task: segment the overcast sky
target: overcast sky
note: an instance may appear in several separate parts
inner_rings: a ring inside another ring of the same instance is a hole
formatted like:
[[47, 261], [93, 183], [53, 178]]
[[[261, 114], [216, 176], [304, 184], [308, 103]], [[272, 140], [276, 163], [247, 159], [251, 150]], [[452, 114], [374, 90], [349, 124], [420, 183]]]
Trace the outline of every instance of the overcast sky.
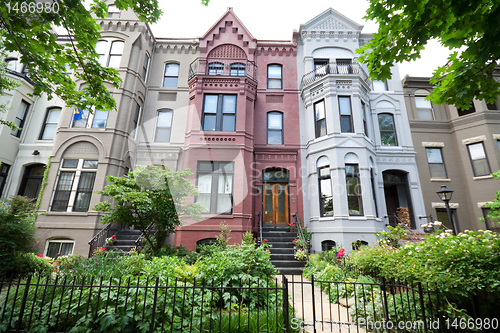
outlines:
[[[164, 13], [159, 23], [151, 26], [156, 37], [186, 38], [194, 38], [203, 36], [208, 30], [226, 11], [228, 7], [233, 7], [233, 10], [253, 36], [258, 39], [266, 39], [291, 40], [294, 29], [298, 30], [300, 26], [331, 7], [357, 23], [364, 25], [363, 33], [372, 33], [377, 31], [377, 25], [371, 21], [365, 21], [363, 17], [370, 3], [366, 0], [264, 0], [211, 0], [207, 7], [201, 5], [201, 0], [187, 0], [165, 1], [160, 0], [160, 5]], [[406, 73], [412, 76], [430, 76], [436, 67], [445, 63], [448, 54], [447, 50], [441, 47], [434, 42], [429, 44], [419, 61], [399, 65], [402, 79]]]

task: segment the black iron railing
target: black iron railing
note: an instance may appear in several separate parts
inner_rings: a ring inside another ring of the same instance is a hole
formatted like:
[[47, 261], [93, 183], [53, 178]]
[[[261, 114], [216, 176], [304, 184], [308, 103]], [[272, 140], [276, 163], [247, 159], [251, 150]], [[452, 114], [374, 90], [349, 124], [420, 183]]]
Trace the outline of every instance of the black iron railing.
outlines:
[[188, 80], [190, 80], [195, 76], [214, 76], [237, 77], [248, 77], [257, 83], [257, 67], [254, 62], [243, 59], [215, 58], [198, 58], [190, 64]]
[[350, 63], [336, 62], [330, 62], [304, 75], [301, 80], [300, 89], [302, 89], [306, 86], [328, 75], [345, 76], [357, 76], [364, 81], [369, 85], [368, 75], [360, 63], [354, 62]]
[[297, 235], [300, 241], [299, 247], [303, 250], [304, 250], [307, 255], [309, 255], [309, 250], [308, 252], [309, 247], [307, 241], [305, 237], [303, 228], [300, 221], [298, 217], [298, 213], [297, 212], [292, 215], [295, 219], [295, 223], [297, 230]]
[[143, 230], [141, 234], [135, 242], [136, 246], [141, 246], [142, 244], [143, 239], [144, 239], [146, 234], [148, 234], [148, 236], [153, 237], [157, 235], [158, 230], [155, 229], [155, 223], [153, 222], [148, 225], [146, 229]]
[[260, 246], [262, 244], [263, 240], [263, 230], [262, 217], [262, 213], [260, 212], [258, 212], [258, 223], [259, 233], [257, 243], [258, 241], [257, 245]]
[[92, 238], [88, 243], [89, 245], [89, 252], [88, 256], [91, 257], [95, 250], [99, 247], [103, 247], [107, 238], [116, 233], [120, 228], [120, 224], [116, 223], [108, 223], [95, 235]]

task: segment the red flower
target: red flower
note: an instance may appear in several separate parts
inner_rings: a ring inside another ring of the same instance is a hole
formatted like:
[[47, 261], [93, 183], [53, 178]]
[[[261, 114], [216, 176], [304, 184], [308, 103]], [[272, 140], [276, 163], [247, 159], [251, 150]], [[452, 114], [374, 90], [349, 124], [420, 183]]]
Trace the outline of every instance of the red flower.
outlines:
[[267, 239], [263, 239], [264, 243], [265, 242], [269, 241]]
[[269, 252], [271, 250], [268, 249], [266, 249], [264, 250]]
[[297, 238], [292, 241], [294, 243], [295, 243], [299, 240]]
[[37, 257], [38, 256], [39, 257], [43, 257], [43, 254], [42, 253], [38, 253]]
[[112, 235], [111, 238], [116, 239], [116, 235]]

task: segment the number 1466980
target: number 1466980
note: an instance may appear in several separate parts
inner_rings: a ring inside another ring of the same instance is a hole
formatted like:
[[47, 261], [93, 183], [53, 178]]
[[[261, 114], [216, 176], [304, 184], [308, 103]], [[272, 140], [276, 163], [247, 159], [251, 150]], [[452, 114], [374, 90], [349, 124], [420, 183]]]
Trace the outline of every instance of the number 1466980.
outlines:
[[8, 13], [31, 14], [50, 13], [59, 13], [59, 5], [57, 1], [41, 0], [29, 1], [31, 2], [21, 1], [23, 2], [17, 1], [13, 2], [9, 1], [4, 3], [7, 8]]

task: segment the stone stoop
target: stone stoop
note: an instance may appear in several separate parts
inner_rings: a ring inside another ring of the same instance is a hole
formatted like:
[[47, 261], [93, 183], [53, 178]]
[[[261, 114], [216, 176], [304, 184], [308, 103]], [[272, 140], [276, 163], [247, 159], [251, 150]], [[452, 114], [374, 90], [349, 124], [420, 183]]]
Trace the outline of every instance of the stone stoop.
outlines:
[[118, 230], [115, 234], [116, 238], [116, 242], [111, 245], [105, 245], [107, 251], [115, 251], [128, 252], [137, 245], [135, 243], [140, 236], [142, 232], [141, 230]]
[[410, 233], [409, 235], [406, 239], [402, 239], [401, 241], [404, 245], [415, 242], [418, 243], [425, 240], [426, 238], [426, 234], [423, 232], [419, 232], [416, 230], [411, 230], [419, 237], [417, 239], [414, 234]]
[[289, 275], [294, 274], [301, 275], [306, 262], [294, 259], [294, 245], [292, 241], [297, 237], [297, 232], [290, 232], [288, 226], [277, 226], [276, 228], [271, 224], [270, 226], [264, 225], [263, 230], [263, 238], [268, 240], [267, 243], [273, 246], [270, 248], [271, 258], [271, 262], [281, 274]]

